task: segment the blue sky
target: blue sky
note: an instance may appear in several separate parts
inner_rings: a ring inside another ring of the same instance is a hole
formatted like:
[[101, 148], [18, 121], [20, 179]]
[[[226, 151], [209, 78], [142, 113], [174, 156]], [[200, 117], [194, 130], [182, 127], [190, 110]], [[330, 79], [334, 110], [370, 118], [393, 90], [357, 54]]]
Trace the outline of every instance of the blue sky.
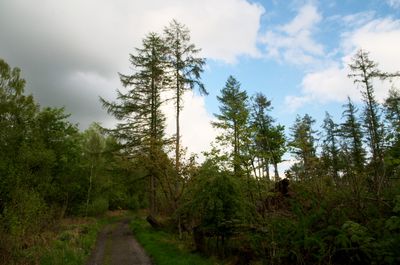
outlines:
[[[302, 96], [302, 83], [307, 74], [317, 73], [328, 68], [333, 64], [342, 64], [342, 58], [354, 53], [356, 49], [365, 47], [353, 45], [351, 51], [343, 49], [344, 34], [359, 30], [364, 25], [376, 21], [391, 19], [398, 24], [391, 28], [387, 34], [395, 33], [393, 40], [400, 41], [399, 37], [400, 1], [381, 1], [377, 0], [367, 1], [346, 0], [344, 1], [293, 1], [288, 5], [288, 1], [251, 1], [261, 5], [266, 10], [261, 17], [259, 34], [269, 31], [277, 33], [277, 29], [293, 22], [307, 6], [316, 12], [318, 18], [309, 27], [311, 40], [322, 48], [322, 53], [305, 53], [313, 59], [313, 63], [301, 62], [293, 62], [283, 59], [281, 54], [277, 57], [265, 55], [254, 58], [247, 56], [240, 56], [236, 64], [223, 64], [212, 60], [208, 62], [210, 70], [204, 75], [204, 79], [210, 88], [210, 98], [206, 100], [208, 110], [218, 112], [215, 96], [219, 93], [218, 88], [223, 86], [225, 77], [232, 74], [242, 83], [242, 87], [248, 91], [250, 95], [260, 91], [273, 101], [274, 110], [273, 114], [279, 122], [290, 128], [297, 114], [309, 113], [321, 123], [325, 115], [325, 111], [329, 111], [339, 122], [342, 111], [343, 98], [320, 101], [313, 99], [302, 105], [293, 109], [288, 106], [288, 96]], [[258, 49], [262, 52], [268, 53], [268, 46], [258, 43]], [[281, 47], [282, 54], [291, 49], [291, 47]], [[394, 60], [400, 59], [400, 51], [393, 55]], [[356, 102], [360, 99], [353, 95], [357, 93], [349, 93]], [[386, 44], [400, 47], [400, 42]], [[385, 46], [373, 48], [385, 50]], [[349, 89], [357, 90], [356, 85]], [[373, 50], [371, 55], [374, 59]], [[377, 61], [384, 67], [382, 63]]]
[[[143, 1], [121, 0], [58, 0], [1, 0], [0, 5], [0, 56], [11, 65], [20, 67], [27, 82], [27, 92], [32, 93], [42, 106], [64, 106], [74, 122], [79, 123], [81, 129], [85, 129], [92, 121], [97, 121], [110, 128], [116, 121], [103, 110], [97, 97], [115, 100], [116, 88], [121, 88], [117, 73], [130, 73], [128, 56], [140, 43], [145, 34], [151, 31], [160, 32], [174, 18], [187, 25], [191, 31], [192, 40], [202, 51], [201, 55], [207, 58], [207, 65], [202, 78], [210, 94], [207, 98], [191, 93], [186, 94], [182, 122], [183, 144], [192, 152], [199, 153], [208, 149], [216, 134], [210, 123], [218, 109], [216, 97], [230, 74], [235, 76], [250, 96], [257, 92], [263, 92], [273, 103], [273, 116], [288, 129], [293, 123], [297, 114], [310, 114], [318, 121], [316, 129], [320, 126], [326, 111], [331, 112], [338, 123], [347, 95], [359, 104], [360, 98], [357, 88], [347, 77], [348, 72], [347, 65], [359, 47], [368, 50], [372, 59], [376, 60], [384, 71], [400, 71], [400, 0], [345, 0], [339, 1], [317, 0], [258, 1], [254, 0], [161, 0]], [[168, 122], [167, 133], [174, 134], [174, 112], [172, 106], [164, 106]], [[377, 82], [375, 88], [378, 100], [382, 101], [391, 85]], [[398, 81], [395, 86], [400, 87]]]

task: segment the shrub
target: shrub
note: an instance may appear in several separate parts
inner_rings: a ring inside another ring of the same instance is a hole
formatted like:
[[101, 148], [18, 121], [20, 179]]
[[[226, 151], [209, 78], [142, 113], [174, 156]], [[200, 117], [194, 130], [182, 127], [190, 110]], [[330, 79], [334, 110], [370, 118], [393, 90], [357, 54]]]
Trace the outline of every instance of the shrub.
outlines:
[[[98, 216], [106, 212], [109, 208], [109, 204], [108, 199], [100, 197], [97, 197], [99, 198], [95, 198], [92, 202], [89, 203], [87, 211], [87, 215], [90, 216]], [[81, 208], [81, 214], [84, 215], [86, 210], [86, 205], [82, 205]]]

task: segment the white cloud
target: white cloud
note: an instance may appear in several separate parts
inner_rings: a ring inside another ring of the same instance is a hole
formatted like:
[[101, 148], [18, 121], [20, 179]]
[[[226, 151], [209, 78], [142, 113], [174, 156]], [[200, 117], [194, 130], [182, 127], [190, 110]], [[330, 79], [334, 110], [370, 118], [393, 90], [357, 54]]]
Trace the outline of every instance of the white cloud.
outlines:
[[392, 7], [395, 8], [400, 8], [400, 0], [386, 0], [387, 4]]
[[[358, 89], [347, 76], [350, 72], [348, 66], [352, 57], [358, 49], [362, 48], [370, 53], [370, 58], [379, 64], [379, 70], [390, 72], [395, 72], [400, 70], [400, 51], [398, 48], [400, 41], [400, 20], [386, 18], [372, 20], [365, 24], [351, 31], [346, 32], [342, 36], [341, 47], [343, 54], [340, 61], [324, 69], [311, 72], [305, 75], [302, 82], [301, 96], [289, 96], [286, 104], [294, 110], [299, 107], [312, 100], [321, 103], [334, 101], [343, 102], [348, 95], [354, 100], [359, 101], [361, 97]], [[375, 91], [377, 99], [381, 102], [387, 95], [388, 89], [393, 85], [400, 89], [400, 83], [398, 79], [394, 83], [375, 81]]]
[[[36, 51], [45, 52], [55, 52], [51, 55], [63, 53], [83, 56], [93, 62], [105, 63], [126, 61], [127, 53], [137, 47], [145, 34], [150, 31], [161, 31], [172, 19], [176, 18], [190, 28], [194, 42], [203, 49], [203, 56], [232, 63], [241, 55], [257, 56], [256, 40], [259, 27], [260, 18], [264, 11], [262, 6], [242, 0], [200, 1], [163, 0], [153, 1], [137, 1], [119, 0], [115, 1], [97, 0], [82, 1], [78, 0], [62, 1], [42, 0], [33, 2], [18, 0], [4, 0], [0, 5], [1, 20], [4, 27], [0, 27], [6, 35], [4, 39], [7, 41], [11, 39], [22, 41], [17, 47], [25, 48], [27, 39]], [[23, 18], [11, 23], [16, 17]]]
[[308, 96], [294, 96], [290, 95], [285, 97], [285, 106], [287, 106], [287, 108], [284, 108], [289, 112], [294, 112], [298, 109], [304, 105], [308, 103], [312, 100], [312, 98]]
[[304, 64], [313, 64], [318, 56], [322, 56], [324, 52], [324, 48], [321, 44], [314, 40], [312, 36], [316, 29], [316, 25], [323, 19], [314, 4], [306, 4], [300, 8], [297, 15], [288, 23], [284, 25], [278, 26], [273, 30], [269, 30], [260, 37], [259, 41], [266, 46], [267, 56], [271, 57], [279, 61], [283, 61], [299, 65]]
[[338, 22], [349, 28], [350, 27], [360, 27], [371, 21], [374, 17], [375, 13], [372, 11], [365, 11], [367, 12], [362, 12], [350, 14], [351, 15], [341, 16], [335, 16], [338, 21]]
[[[182, 145], [188, 148], [188, 156], [192, 153], [198, 154], [201, 160], [202, 159], [201, 152], [208, 151], [212, 141], [214, 140], [218, 132], [212, 127], [211, 122], [214, 118], [206, 111], [205, 104], [205, 97], [197, 95], [191, 91], [187, 91], [183, 97], [183, 101], [184, 107], [180, 114], [181, 134]], [[167, 125], [166, 132], [170, 137], [176, 133], [176, 109], [173, 101], [169, 101], [163, 108], [163, 110], [166, 115], [167, 120], [166, 121]], [[171, 98], [171, 93], [169, 92], [164, 95], [165, 98]]]
[[307, 74], [303, 79], [302, 84], [303, 89], [303, 93], [310, 96], [314, 100], [324, 103], [324, 102], [335, 101], [342, 102], [346, 100], [348, 96], [355, 99], [359, 98], [359, 91], [355, 90], [352, 81], [347, 76], [349, 72], [347, 67], [333, 66], [324, 70]]
[[[27, 92], [34, 94], [42, 106], [66, 106], [66, 111], [72, 114], [73, 120], [79, 122], [84, 129], [92, 121], [100, 121], [107, 125], [112, 123], [98, 102], [99, 95], [112, 101], [116, 89], [121, 87], [116, 72], [129, 73], [129, 53], [133, 53], [135, 47], [139, 47], [145, 34], [151, 31], [160, 32], [174, 18], [187, 25], [191, 32], [192, 40], [198, 48], [202, 48], [202, 56], [227, 63], [235, 63], [239, 56], [258, 56], [257, 39], [261, 15], [265, 12], [261, 5], [245, 0], [206, 0], [202, 1], [188, 0], [165, 0], [143, 1], [121, 0], [110, 1], [106, 0], [73, 0], [65, 1], [43, 0], [34, 1], [14, 0], [0, 0], [0, 30], [1, 34], [0, 55], [13, 66], [19, 66], [28, 80]], [[200, 152], [204, 146], [208, 146], [213, 134], [204, 104], [204, 99], [188, 93], [185, 97], [185, 108], [182, 114], [182, 126], [183, 144], [189, 147], [189, 152]], [[168, 112], [168, 128], [174, 127], [173, 112]]]

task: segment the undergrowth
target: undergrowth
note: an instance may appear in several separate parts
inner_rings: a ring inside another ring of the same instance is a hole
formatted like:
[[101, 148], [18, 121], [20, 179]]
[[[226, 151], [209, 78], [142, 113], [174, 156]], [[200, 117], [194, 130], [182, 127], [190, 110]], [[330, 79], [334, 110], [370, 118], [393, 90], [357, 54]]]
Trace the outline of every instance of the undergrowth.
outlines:
[[155, 230], [144, 220], [136, 216], [130, 224], [136, 238], [148, 254], [157, 265], [185, 265], [189, 264], [194, 265], [200, 265], [223, 264], [216, 261], [199, 255], [199, 254], [191, 252], [189, 248], [185, 246], [183, 242], [178, 239], [175, 234], [168, 233], [160, 230]]

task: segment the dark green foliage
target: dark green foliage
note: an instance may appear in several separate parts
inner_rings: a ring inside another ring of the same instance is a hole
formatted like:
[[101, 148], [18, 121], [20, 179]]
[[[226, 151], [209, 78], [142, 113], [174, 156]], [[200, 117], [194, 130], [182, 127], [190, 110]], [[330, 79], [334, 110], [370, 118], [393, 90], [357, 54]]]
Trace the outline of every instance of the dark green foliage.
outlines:
[[194, 180], [193, 189], [187, 192], [188, 200], [188, 204], [184, 206], [197, 223], [203, 229], [211, 232], [215, 234], [227, 237], [231, 235], [234, 224], [244, 218], [243, 214], [244, 210], [243, 199], [239, 185], [240, 181], [236, 179], [228, 172], [219, 170], [209, 161], [203, 164]]
[[340, 161], [339, 140], [339, 134], [338, 125], [334, 123], [330, 114], [326, 112], [326, 117], [324, 121], [323, 127], [324, 131], [324, 136], [322, 148], [322, 153], [321, 158], [326, 170], [327, 175], [331, 176], [333, 180], [337, 183], [339, 180], [339, 172], [341, 169]]
[[399, 165], [400, 167], [400, 98], [399, 91], [394, 89], [389, 90], [389, 95], [384, 104], [385, 111], [385, 115], [388, 122], [388, 130], [387, 139], [388, 143], [390, 143], [385, 155], [385, 163], [386, 169], [390, 176], [397, 178], [400, 177]]
[[269, 164], [273, 164], [274, 168], [275, 180], [279, 179], [278, 163], [282, 162], [282, 157], [286, 150], [286, 141], [284, 133], [284, 126], [280, 125], [274, 125], [275, 120], [268, 114], [272, 109], [271, 102], [261, 93], [257, 93], [253, 99], [253, 102], [250, 115], [250, 125], [252, 130], [253, 154], [251, 161], [254, 170], [253, 175], [260, 177], [264, 177], [264, 173], [268, 179], [270, 179], [269, 172]]
[[352, 72], [353, 73], [348, 76], [354, 79], [354, 83], [359, 84], [362, 90], [361, 91], [364, 103], [364, 111], [363, 116], [366, 139], [368, 145], [371, 153], [371, 157], [369, 165], [373, 171], [371, 176], [373, 185], [372, 189], [375, 190], [376, 195], [379, 196], [384, 186], [388, 184], [386, 174], [385, 176], [384, 154], [384, 150], [386, 135], [385, 127], [382, 120], [382, 108], [375, 98], [373, 83], [374, 79], [386, 80], [400, 75], [400, 73], [389, 73], [383, 72], [378, 69], [378, 64], [369, 58], [369, 53], [360, 49], [353, 58], [352, 62], [349, 66]]
[[104, 107], [121, 122], [112, 131], [115, 136], [124, 142], [124, 147], [127, 152], [138, 152], [162, 141], [164, 134], [164, 123], [165, 119], [160, 110], [161, 103], [160, 92], [164, 90], [167, 82], [166, 73], [166, 47], [161, 37], [155, 33], [151, 33], [146, 36], [142, 43], [143, 48], [136, 48], [136, 53], [130, 55], [130, 59], [134, 72], [130, 75], [120, 74], [120, 80], [124, 87], [129, 89], [128, 91], [118, 90], [118, 102], [111, 102], [101, 99]]
[[241, 89], [240, 83], [232, 76], [230, 76], [227, 81], [224, 88], [221, 91], [221, 96], [217, 96], [217, 99], [221, 102], [220, 110], [220, 114], [214, 114], [218, 121], [213, 122], [213, 126], [223, 130], [223, 134], [216, 139], [223, 145], [229, 148], [233, 149], [230, 156], [230, 162], [235, 173], [235, 175], [239, 176], [246, 162], [245, 151], [248, 146], [250, 137], [248, 125], [249, 113], [247, 100], [248, 100], [247, 92]]
[[312, 117], [307, 114], [302, 117], [298, 116], [296, 118], [295, 124], [291, 128], [292, 135], [291, 136], [291, 140], [289, 143], [289, 149], [295, 156], [299, 161], [297, 164], [297, 170], [293, 171], [293, 176], [298, 179], [303, 180], [309, 179], [315, 175], [316, 171], [315, 171], [317, 163], [316, 149], [315, 142], [316, 140], [315, 135], [316, 131], [314, 131], [312, 127], [315, 121]]

